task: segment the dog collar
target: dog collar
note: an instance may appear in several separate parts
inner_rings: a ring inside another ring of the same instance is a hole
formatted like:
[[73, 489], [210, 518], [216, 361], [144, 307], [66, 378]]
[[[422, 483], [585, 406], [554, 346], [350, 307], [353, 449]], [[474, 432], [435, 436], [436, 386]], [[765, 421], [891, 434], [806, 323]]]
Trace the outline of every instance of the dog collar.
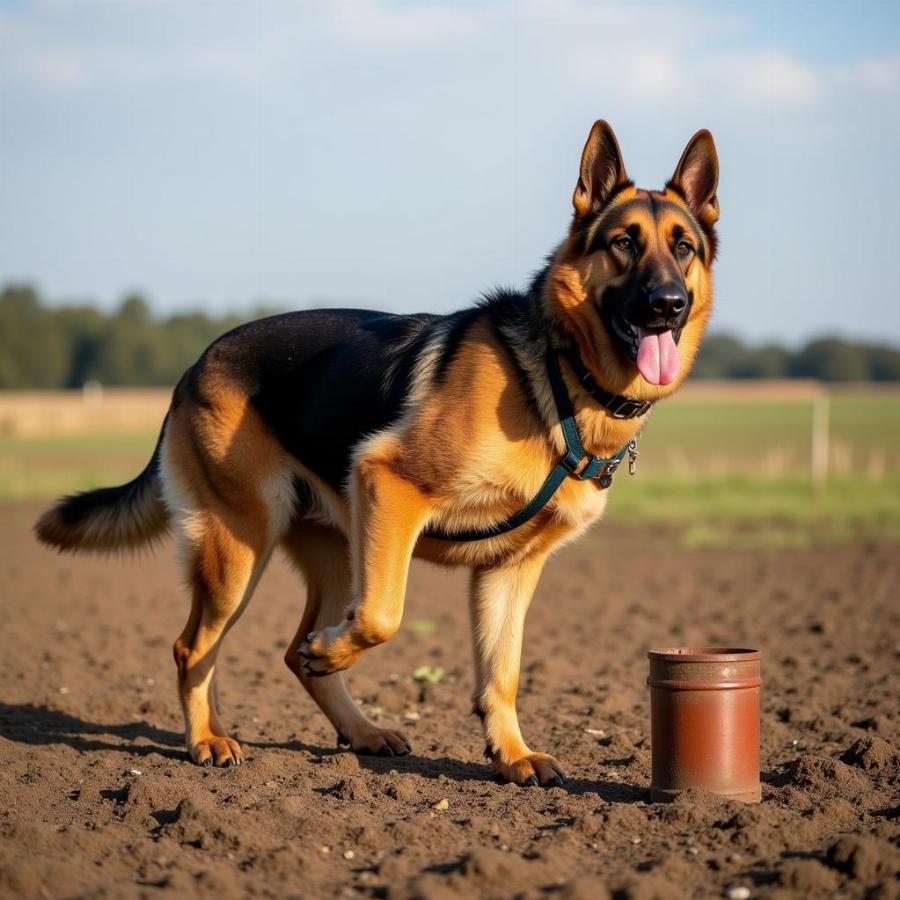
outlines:
[[646, 414], [651, 408], [655, 401], [651, 400], [644, 400], [611, 393], [598, 385], [594, 376], [585, 365], [576, 349], [572, 348], [566, 351], [565, 355], [585, 390], [616, 419], [629, 419]]

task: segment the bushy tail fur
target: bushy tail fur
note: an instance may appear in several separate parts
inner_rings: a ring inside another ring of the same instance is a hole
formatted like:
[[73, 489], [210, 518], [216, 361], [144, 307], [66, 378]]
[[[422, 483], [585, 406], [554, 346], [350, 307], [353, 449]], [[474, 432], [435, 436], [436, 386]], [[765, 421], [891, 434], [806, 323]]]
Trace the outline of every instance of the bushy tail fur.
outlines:
[[40, 517], [33, 529], [39, 541], [62, 551], [73, 552], [81, 550], [102, 551], [136, 548], [164, 535], [168, 529], [169, 517], [161, 497], [160, 450], [165, 428], [165, 422], [151, 460], [142, 473], [133, 480], [123, 485], [86, 491], [64, 497]]

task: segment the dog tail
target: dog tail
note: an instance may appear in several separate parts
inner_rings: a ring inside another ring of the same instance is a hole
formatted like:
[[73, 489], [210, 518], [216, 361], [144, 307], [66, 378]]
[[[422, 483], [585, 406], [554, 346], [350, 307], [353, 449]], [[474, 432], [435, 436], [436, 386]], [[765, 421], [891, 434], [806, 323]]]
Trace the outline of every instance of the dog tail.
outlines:
[[64, 552], [134, 549], [160, 538], [168, 531], [169, 516], [161, 495], [160, 456], [162, 442], [166, 426], [164, 421], [154, 452], [144, 471], [133, 480], [123, 485], [96, 489], [73, 494], [62, 498], [39, 518], [34, 527], [35, 535], [40, 542]]

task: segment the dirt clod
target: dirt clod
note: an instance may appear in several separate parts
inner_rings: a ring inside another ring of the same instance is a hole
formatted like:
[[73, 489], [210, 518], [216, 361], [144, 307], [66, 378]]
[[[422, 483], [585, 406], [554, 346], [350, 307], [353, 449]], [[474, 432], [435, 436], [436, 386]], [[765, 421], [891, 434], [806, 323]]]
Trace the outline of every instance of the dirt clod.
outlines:
[[900, 769], [900, 753], [883, 739], [874, 735], [860, 738], [841, 755], [842, 762], [856, 766], [868, 772], [891, 775], [896, 775]]
[[841, 838], [828, 849], [827, 861], [830, 866], [863, 882], [871, 882], [882, 876], [895, 876], [900, 873], [900, 850], [895, 846], [868, 836], [853, 835]]
[[824, 865], [816, 859], [793, 859], [785, 863], [779, 873], [778, 880], [781, 885], [800, 894], [809, 894], [819, 897], [830, 894], [838, 887], [839, 879], [835, 872]]

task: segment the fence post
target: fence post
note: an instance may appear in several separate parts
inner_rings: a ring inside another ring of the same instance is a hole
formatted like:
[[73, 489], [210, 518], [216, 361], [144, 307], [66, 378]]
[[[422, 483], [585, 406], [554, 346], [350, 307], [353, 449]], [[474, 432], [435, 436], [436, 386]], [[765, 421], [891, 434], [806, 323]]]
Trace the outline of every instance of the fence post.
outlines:
[[813, 396], [812, 417], [811, 460], [811, 481], [813, 494], [816, 498], [823, 496], [826, 488], [829, 458], [829, 392], [823, 385], [819, 384]]

